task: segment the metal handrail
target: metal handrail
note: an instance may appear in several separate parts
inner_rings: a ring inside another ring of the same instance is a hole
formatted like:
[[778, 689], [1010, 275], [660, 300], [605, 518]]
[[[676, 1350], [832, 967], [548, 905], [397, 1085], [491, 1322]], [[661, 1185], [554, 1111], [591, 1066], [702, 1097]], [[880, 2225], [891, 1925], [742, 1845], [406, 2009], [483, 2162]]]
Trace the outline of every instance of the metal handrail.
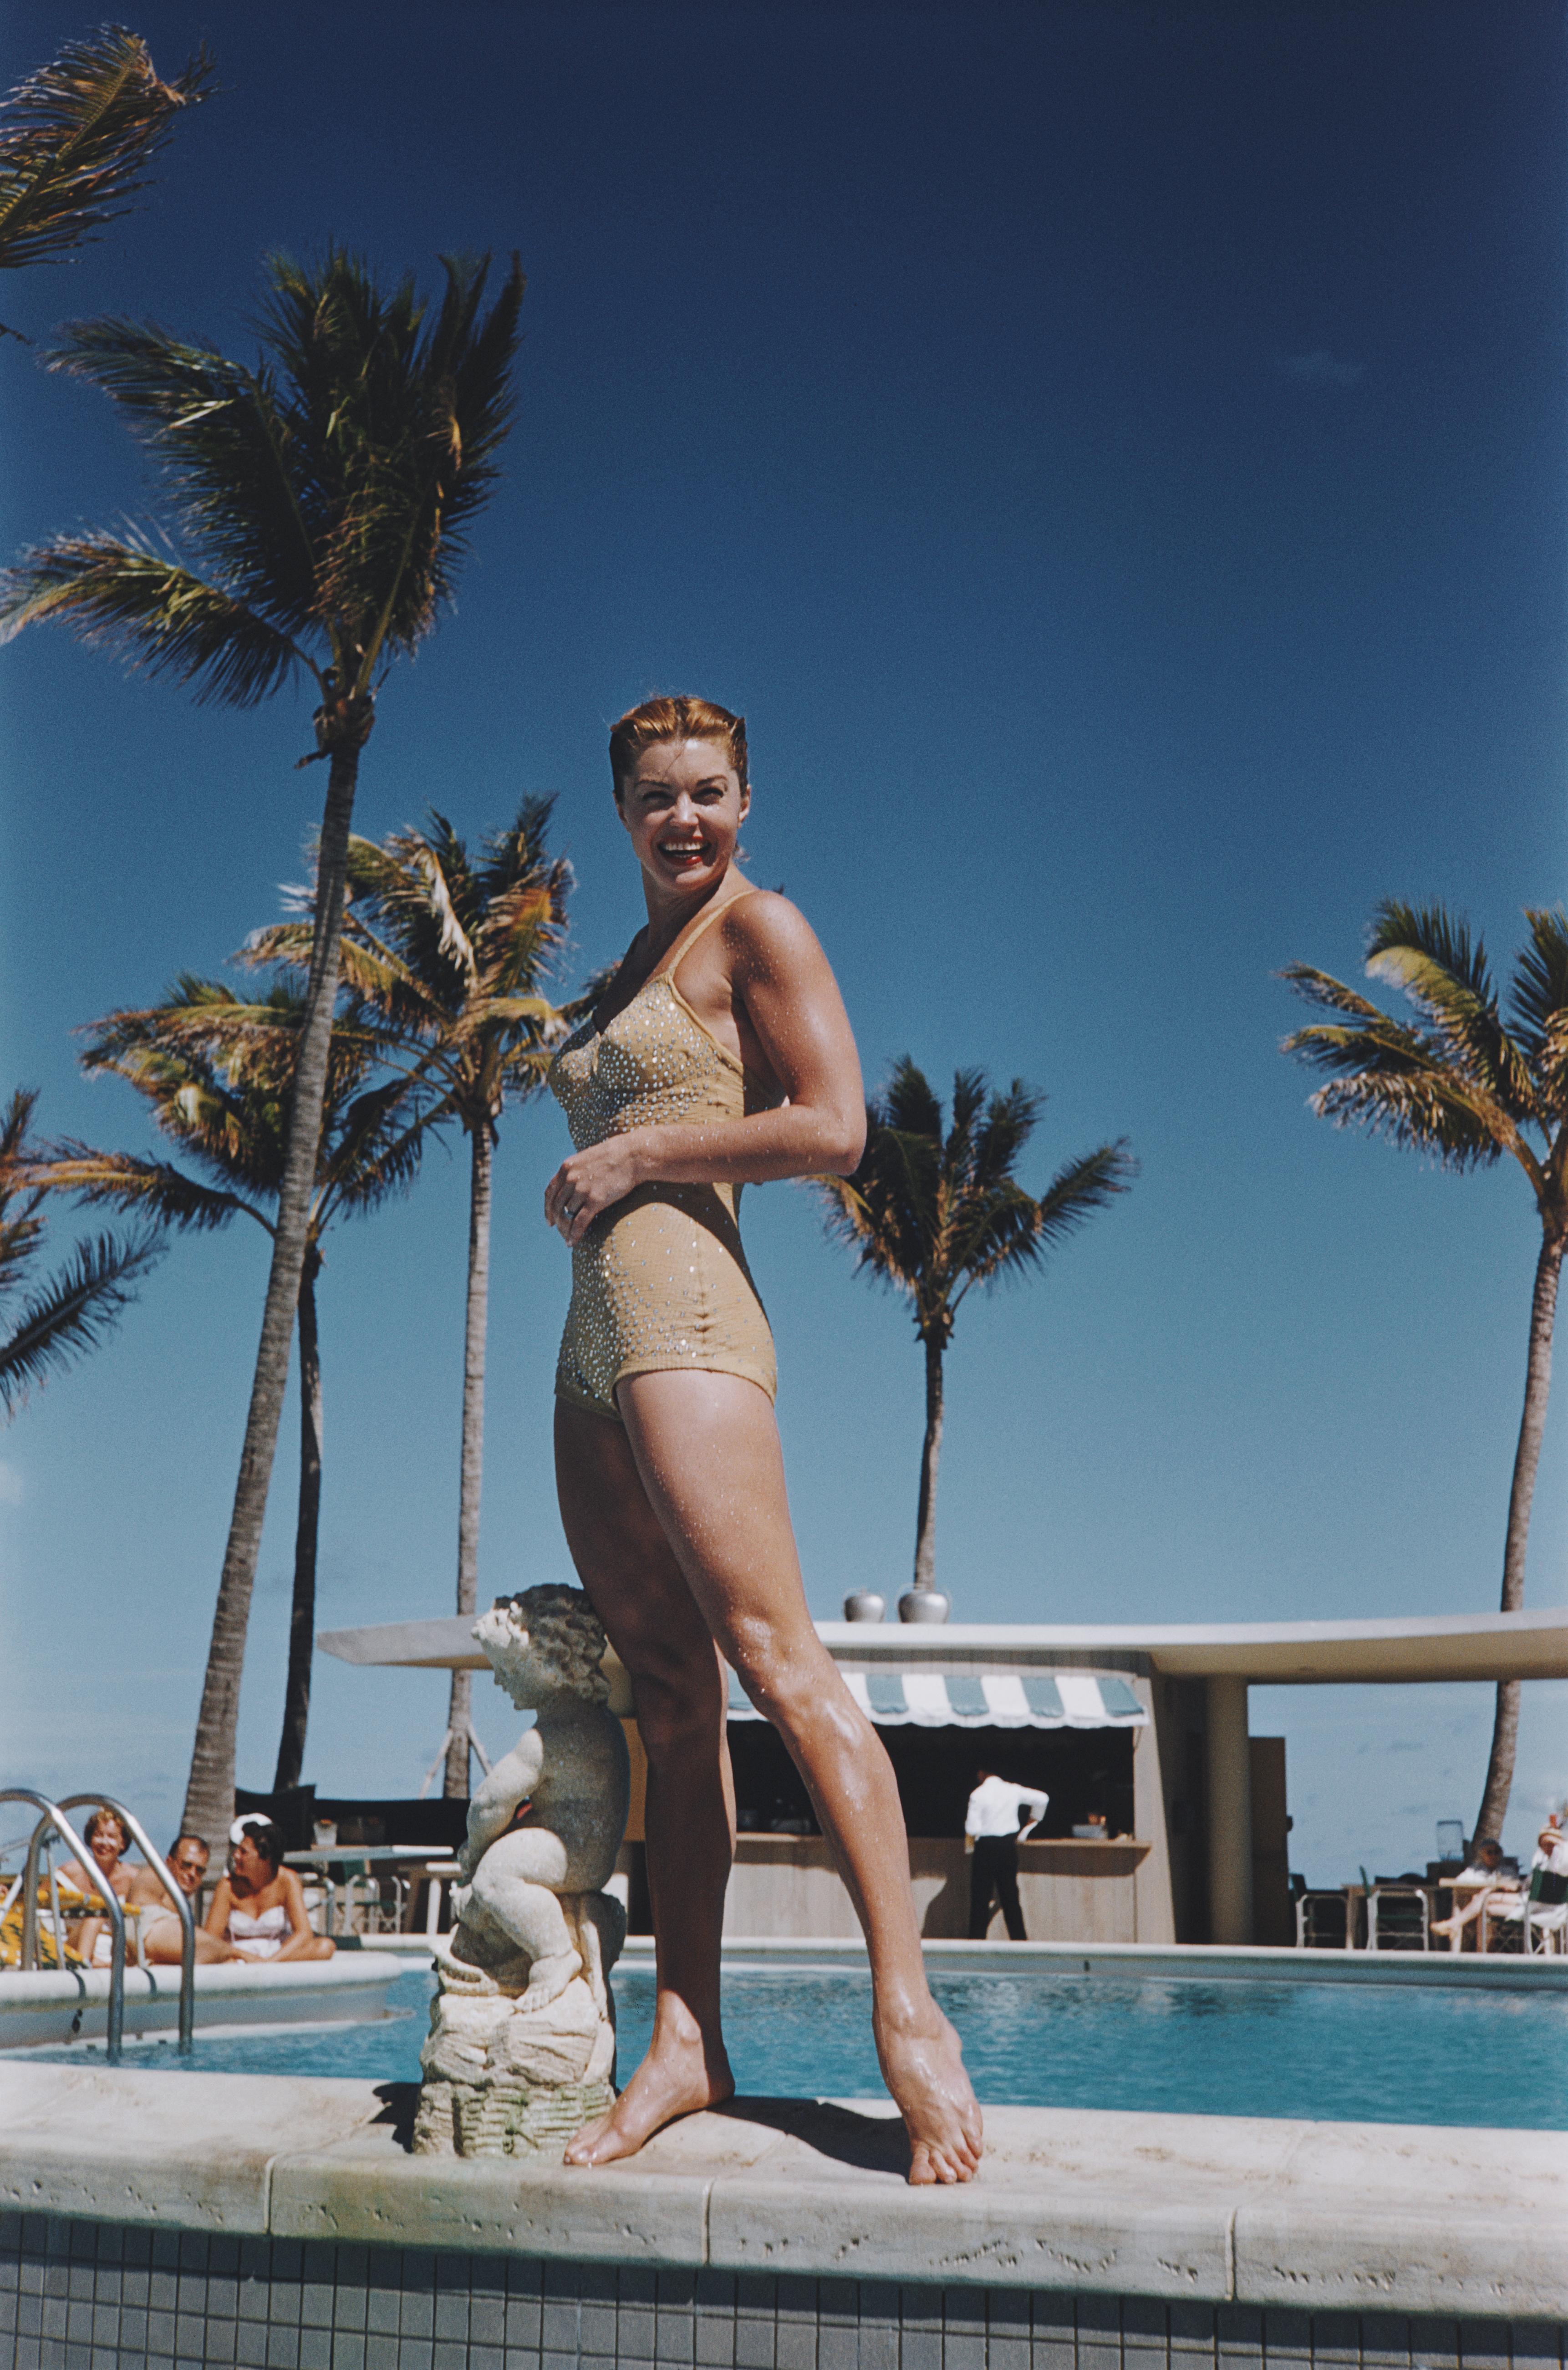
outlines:
[[[44, 1831], [52, 1826], [75, 1854], [85, 1871], [90, 1861], [90, 1851], [64, 1817], [63, 1808], [31, 1789], [0, 1789], [0, 1801], [27, 1802], [41, 1813], [29, 1839], [24, 1875], [23, 1922], [20, 1958], [23, 1966], [36, 1962], [38, 1862]], [[104, 1893], [112, 1918], [113, 1935], [105, 2054], [110, 2064], [118, 2062], [122, 2048], [125, 1933], [124, 1913], [111, 1887], [105, 1885]]]
[[182, 1935], [178, 2054], [187, 2056], [194, 2052], [194, 2019], [195, 1925], [190, 1902], [169, 1873], [166, 1861], [137, 1818], [121, 1802], [108, 1795], [83, 1794], [66, 1799], [58, 1806], [66, 1810], [90, 1801], [107, 1810], [123, 1822], [127, 1833], [141, 1851], [146, 1865], [159, 1880], [180, 1918]]

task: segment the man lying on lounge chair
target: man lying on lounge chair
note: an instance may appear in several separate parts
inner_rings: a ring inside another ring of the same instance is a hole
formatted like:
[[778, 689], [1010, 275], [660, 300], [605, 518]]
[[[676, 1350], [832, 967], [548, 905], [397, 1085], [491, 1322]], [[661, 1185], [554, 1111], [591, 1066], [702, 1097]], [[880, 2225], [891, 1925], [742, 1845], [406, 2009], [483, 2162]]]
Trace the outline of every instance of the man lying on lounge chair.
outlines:
[[[182, 1925], [157, 1871], [144, 1866], [133, 1871], [126, 1906], [141, 1908], [141, 1956], [144, 1963], [179, 1965], [182, 1955]], [[176, 1838], [166, 1858], [167, 1870], [193, 1904], [209, 1866], [209, 1847], [202, 1837], [184, 1832]], [[196, 1963], [202, 1964], [237, 1961], [241, 1954], [225, 1940], [198, 1927], [195, 1937]]]

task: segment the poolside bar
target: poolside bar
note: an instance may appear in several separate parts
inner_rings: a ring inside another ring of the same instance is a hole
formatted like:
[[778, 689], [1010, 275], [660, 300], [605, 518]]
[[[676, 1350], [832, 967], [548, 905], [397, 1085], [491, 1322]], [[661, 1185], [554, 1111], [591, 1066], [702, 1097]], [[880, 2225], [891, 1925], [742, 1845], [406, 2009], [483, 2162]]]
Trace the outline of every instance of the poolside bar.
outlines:
[[[1217, 1625], [1019, 1625], [819, 1622], [817, 1630], [888, 1743], [905, 1801], [913, 1876], [925, 1935], [938, 1940], [966, 1931], [967, 1887], [962, 1840], [963, 1804], [976, 1759], [1052, 1793], [1054, 1802], [1041, 1836], [1020, 1847], [1020, 1891], [1030, 1935], [1043, 1940], [1157, 1944], [1286, 1944], [1295, 1939], [1288, 1895], [1285, 1742], [1249, 1733], [1249, 1685], [1469, 1682], [1568, 1678], [1568, 1607], [1508, 1614], [1351, 1621]], [[728, 1938], [852, 1935], [854, 1914], [781, 1747], [733, 1689], [731, 1734], [740, 1805], [760, 1823], [742, 1825], [725, 1916]], [[467, 1619], [450, 1616], [320, 1633], [321, 1649], [356, 1665], [488, 1670]], [[612, 1701], [627, 1723], [635, 1770], [624, 1868], [639, 1930], [642, 1762], [628, 1676], [611, 1657]], [[1071, 1835], [1075, 1809], [1108, 1791], [1120, 1795], [1114, 1838], [1100, 1841]]]

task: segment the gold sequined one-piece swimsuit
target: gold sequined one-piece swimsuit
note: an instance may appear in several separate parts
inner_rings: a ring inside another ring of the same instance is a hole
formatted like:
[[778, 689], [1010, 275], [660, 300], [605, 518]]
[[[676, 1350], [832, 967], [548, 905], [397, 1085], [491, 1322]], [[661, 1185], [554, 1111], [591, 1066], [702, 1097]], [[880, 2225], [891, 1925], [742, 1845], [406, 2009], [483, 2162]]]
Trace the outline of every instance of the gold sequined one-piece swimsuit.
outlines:
[[[572, 1294], [556, 1372], [557, 1396], [618, 1421], [614, 1392], [621, 1379], [645, 1372], [688, 1369], [738, 1374], [775, 1397], [776, 1367], [771, 1330], [744, 1254], [737, 1222], [740, 1185], [651, 1182], [639, 1187], [595, 1219], [572, 1251]], [[578, 1151], [642, 1125], [727, 1122], [778, 1101], [704, 1026], [676, 987], [672, 972], [696, 939], [735, 899], [707, 906], [623, 1009], [599, 1030], [591, 1016], [561, 1046], [548, 1075]]]

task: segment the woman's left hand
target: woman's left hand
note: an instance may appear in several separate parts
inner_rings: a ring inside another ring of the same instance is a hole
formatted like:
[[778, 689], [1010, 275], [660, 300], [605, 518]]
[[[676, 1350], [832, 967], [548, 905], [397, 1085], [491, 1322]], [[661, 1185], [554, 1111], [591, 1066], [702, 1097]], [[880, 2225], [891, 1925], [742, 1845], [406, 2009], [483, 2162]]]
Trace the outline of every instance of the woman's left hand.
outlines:
[[573, 1154], [559, 1168], [545, 1192], [545, 1215], [548, 1223], [558, 1229], [569, 1247], [575, 1247], [597, 1216], [621, 1201], [645, 1179], [638, 1142], [643, 1131], [630, 1131]]

